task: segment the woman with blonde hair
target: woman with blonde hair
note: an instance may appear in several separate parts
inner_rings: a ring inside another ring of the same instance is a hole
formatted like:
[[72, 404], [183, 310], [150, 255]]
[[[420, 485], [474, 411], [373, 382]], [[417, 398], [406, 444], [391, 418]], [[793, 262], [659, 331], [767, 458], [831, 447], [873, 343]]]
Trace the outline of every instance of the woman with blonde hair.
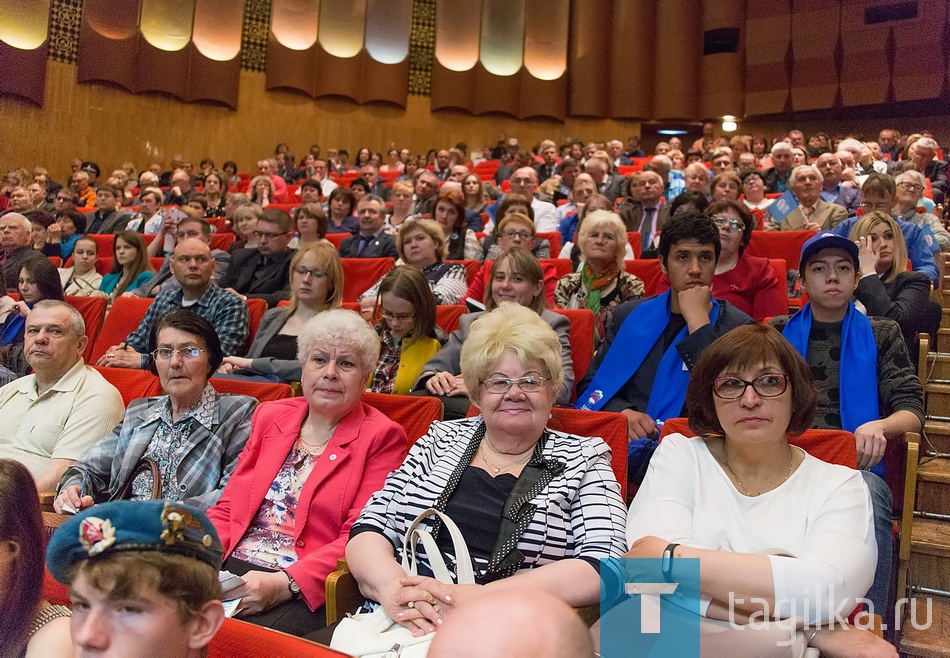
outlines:
[[269, 176], [262, 175], [254, 178], [251, 182], [249, 189], [251, 201], [258, 204], [264, 209], [273, 202], [276, 191], [275, 185]]
[[300, 249], [292, 258], [290, 264], [291, 299], [288, 306], [269, 309], [263, 316], [251, 347], [245, 357], [227, 356], [217, 371], [221, 374], [234, 374], [246, 378], [257, 378], [288, 383], [300, 381], [301, 364], [297, 357], [297, 338], [309, 320], [320, 312], [341, 307], [343, 288], [343, 271], [337, 250], [329, 242], [314, 242]]
[[917, 334], [922, 331], [934, 332], [939, 324], [939, 307], [934, 311], [935, 302], [930, 299], [930, 279], [923, 272], [907, 271], [906, 267], [908, 256], [905, 240], [897, 222], [887, 212], [875, 211], [861, 217], [852, 227], [849, 236], [859, 246], [859, 264], [861, 276], [853, 297], [863, 305], [867, 315], [889, 318], [897, 322], [900, 327], [910, 354], [916, 354]]
[[[445, 241], [441, 226], [433, 219], [418, 219], [402, 224], [396, 240], [396, 246], [399, 256], [398, 265], [404, 264], [412, 266], [419, 270], [426, 279], [437, 304], [448, 305], [461, 303], [467, 288], [467, 271], [460, 263], [451, 263], [444, 260], [446, 253]], [[364, 317], [371, 318], [376, 308], [379, 289], [384, 276], [358, 298]]]
[[391, 210], [386, 219], [383, 229], [392, 234], [396, 234], [405, 221], [411, 216], [410, 210], [412, 205], [413, 193], [413, 189], [412, 184], [406, 181], [397, 181], [392, 185], [391, 204]]
[[381, 281], [378, 290], [377, 307], [379, 319], [374, 328], [380, 337], [380, 353], [369, 387], [371, 391], [383, 393], [408, 394], [426, 362], [438, 352], [445, 337], [437, 335], [436, 318], [436, 300], [423, 273], [412, 265], [396, 265]]
[[580, 271], [566, 275], [559, 280], [555, 292], [555, 306], [567, 309], [590, 309], [596, 317], [595, 336], [598, 340], [603, 337], [615, 307], [627, 301], [640, 298], [644, 293], [644, 284], [639, 278], [626, 272], [624, 268], [626, 237], [625, 226], [616, 213], [598, 210], [586, 216], [580, 227], [578, 241], [584, 265]]

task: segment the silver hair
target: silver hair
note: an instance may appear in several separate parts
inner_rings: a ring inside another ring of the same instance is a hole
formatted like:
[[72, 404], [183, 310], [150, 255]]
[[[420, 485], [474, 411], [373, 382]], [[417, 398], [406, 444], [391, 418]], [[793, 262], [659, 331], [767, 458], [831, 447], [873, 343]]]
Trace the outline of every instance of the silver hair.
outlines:
[[16, 220], [20, 223], [20, 227], [28, 232], [32, 232], [32, 224], [30, 220], [24, 215], [20, 213], [16, 212], [9, 212], [3, 215], [3, 219], [11, 219]]
[[650, 168], [656, 172], [656, 165], [663, 166], [668, 171], [672, 169], [672, 160], [666, 155], [656, 155], [649, 161]]
[[903, 172], [902, 172], [895, 177], [895, 182], [900, 182], [904, 179], [912, 179], [914, 183], [923, 186], [926, 184], [926, 178], [921, 172], [914, 170], [908, 170]]
[[810, 170], [816, 174], [819, 180], [823, 180], [823, 175], [817, 166], [809, 164], [810, 165], [801, 165], [793, 168], [789, 177], [788, 186], [793, 187], [796, 185], [798, 177], [805, 170]]
[[922, 137], [915, 142], [917, 148], [921, 148], [930, 149], [936, 151], [939, 147], [937, 143], [934, 139], [927, 137]]
[[298, 359], [303, 363], [317, 344], [335, 344], [354, 348], [358, 353], [363, 371], [367, 374], [373, 371], [379, 357], [380, 345], [378, 336], [366, 321], [353, 311], [341, 309], [334, 309], [321, 312], [307, 322], [298, 337]]
[[84, 319], [80, 312], [75, 308], [64, 301], [48, 299], [39, 301], [34, 305], [33, 310], [42, 309], [63, 309], [68, 311], [70, 315], [72, 323], [72, 329], [77, 337], [85, 335], [86, 329]]
[[786, 151], [791, 153], [792, 147], [788, 142], [780, 141], [774, 144], [769, 152], [773, 155], [780, 151]]
[[148, 170], [142, 172], [139, 176], [139, 183], [145, 182], [151, 185], [157, 185], [159, 181], [159, 177], [151, 171], [146, 171]]

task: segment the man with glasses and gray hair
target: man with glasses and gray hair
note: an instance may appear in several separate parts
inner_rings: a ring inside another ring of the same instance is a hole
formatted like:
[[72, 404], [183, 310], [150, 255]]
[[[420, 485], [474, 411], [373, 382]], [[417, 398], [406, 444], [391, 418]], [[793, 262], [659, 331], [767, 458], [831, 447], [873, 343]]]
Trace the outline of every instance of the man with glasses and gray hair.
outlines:
[[110, 347], [96, 365], [108, 367], [143, 368], [147, 367], [147, 358], [149, 333], [159, 320], [172, 310], [183, 308], [190, 309], [210, 322], [215, 328], [223, 353], [227, 356], [240, 354], [249, 334], [249, 315], [247, 306], [241, 297], [214, 284], [212, 280], [215, 264], [209, 245], [198, 238], [186, 238], [179, 242], [171, 258], [170, 270], [181, 287], [159, 293], [137, 328], [120, 344]]

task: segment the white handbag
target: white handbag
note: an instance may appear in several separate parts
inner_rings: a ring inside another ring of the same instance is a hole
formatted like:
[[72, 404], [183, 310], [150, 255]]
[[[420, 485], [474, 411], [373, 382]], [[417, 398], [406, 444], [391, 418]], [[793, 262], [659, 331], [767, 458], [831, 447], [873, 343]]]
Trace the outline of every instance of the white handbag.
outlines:
[[[409, 629], [391, 620], [381, 605], [374, 612], [349, 615], [340, 622], [332, 635], [331, 648], [362, 658], [384, 658], [397, 655], [401, 658], [425, 658], [434, 634], [414, 638]], [[409, 527], [403, 540], [402, 555], [402, 567], [407, 574], [413, 576], [417, 575], [417, 545], [421, 542], [435, 578], [444, 583], [455, 583], [431, 533], [419, 527], [420, 523], [431, 516], [438, 517], [450, 535], [457, 564], [457, 584], [476, 584], [469, 552], [461, 532], [450, 518], [435, 508], [429, 508], [416, 517]]]

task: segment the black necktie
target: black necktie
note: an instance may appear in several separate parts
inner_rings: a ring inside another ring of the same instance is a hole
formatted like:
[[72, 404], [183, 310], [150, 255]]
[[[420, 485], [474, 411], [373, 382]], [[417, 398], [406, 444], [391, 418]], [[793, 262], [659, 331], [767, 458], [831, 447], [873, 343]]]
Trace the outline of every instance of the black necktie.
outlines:
[[360, 235], [360, 244], [358, 250], [358, 255], [362, 255], [365, 249], [369, 243], [374, 237], [373, 235], [365, 236]]

